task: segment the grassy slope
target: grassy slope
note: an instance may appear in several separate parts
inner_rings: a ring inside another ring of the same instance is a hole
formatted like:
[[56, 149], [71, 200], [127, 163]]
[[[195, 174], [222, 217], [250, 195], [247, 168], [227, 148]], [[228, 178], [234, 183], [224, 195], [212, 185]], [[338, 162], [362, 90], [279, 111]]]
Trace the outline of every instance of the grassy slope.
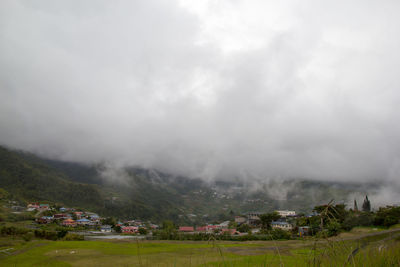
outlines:
[[[314, 239], [285, 241], [245, 242], [241, 243], [229, 242], [166, 242], [144, 241], [137, 242], [127, 241], [35, 241], [14, 244], [14, 255], [3, 256], [0, 260], [0, 266], [43, 266], [400, 266], [400, 241], [398, 237], [391, 239], [391, 235], [399, 235], [399, 233], [390, 233], [386, 232], [375, 236], [358, 236], [348, 240], [322, 240], [318, 241]], [[363, 247], [352, 257], [348, 257], [358, 246]], [[0, 251], [7, 247], [3, 246]]]

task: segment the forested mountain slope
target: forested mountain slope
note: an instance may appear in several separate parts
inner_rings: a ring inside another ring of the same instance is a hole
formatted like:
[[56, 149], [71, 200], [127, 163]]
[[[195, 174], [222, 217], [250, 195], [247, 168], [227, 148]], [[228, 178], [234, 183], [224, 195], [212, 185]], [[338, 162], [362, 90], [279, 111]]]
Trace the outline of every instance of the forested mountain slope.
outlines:
[[208, 221], [231, 219], [233, 215], [244, 213], [250, 211], [258, 211], [265, 212], [277, 209], [293, 209], [299, 212], [310, 212], [314, 206], [334, 199], [338, 202], [345, 201], [352, 192], [365, 192], [369, 186], [362, 188], [357, 184], [334, 183], [313, 181], [297, 180], [275, 181], [215, 181], [208, 184], [200, 179], [191, 179], [162, 173], [154, 170], [135, 168], [126, 168], [115, 173], [108, 170], [107, 164], [88, 165], [77, 163], [43, 159], [32, 154], [0, 147], [0, 185], [17, 199], [24, 201], [47, 201], [73, 207], [80, 207], [97, 212], [104, 216], [115, 216], [121, 218], [133, 218], [150, 219], [156, 222], [168, 219], [181, 223], [200, 223]]

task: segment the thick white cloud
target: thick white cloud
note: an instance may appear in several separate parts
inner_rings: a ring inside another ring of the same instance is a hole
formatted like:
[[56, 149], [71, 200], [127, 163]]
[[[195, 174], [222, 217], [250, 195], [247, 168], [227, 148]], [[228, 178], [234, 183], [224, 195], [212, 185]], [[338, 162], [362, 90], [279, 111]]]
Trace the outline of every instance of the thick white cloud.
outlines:
[[278, 3], [271, 1], [72, 1], [10, 1], [0, 2], [0, 143], [12, 147], [38, 152], [46, 156], [84, 162], [115, 161], [122, 164], [152, 167], [179, 174], [210, 179], [217, 177], [303, 177], [321, 179], [398, 181], [400, 155], [399, 102], [400, 68], [399, 5], [398, 1], [330, 1], [293, 1]]

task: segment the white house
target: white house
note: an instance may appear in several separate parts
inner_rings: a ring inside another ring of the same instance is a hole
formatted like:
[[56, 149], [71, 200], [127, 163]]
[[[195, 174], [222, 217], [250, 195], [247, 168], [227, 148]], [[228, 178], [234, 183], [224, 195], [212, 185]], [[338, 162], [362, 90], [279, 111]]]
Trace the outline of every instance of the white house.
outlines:
[[271, 224], [272, 228], [278, 228], [284, 230], [289, 231], [293, 229], [292, 225], [286, 222], [277, 221], [273, 221]]
[[109, 225], [105, 225], [101, 226], [101, 232], [112, 232], [112, 227]]
[[278, 210], [276, 211], [281, 217], [294, 216], [296, 215], [296, 212], [295, 211], [283, 210]]

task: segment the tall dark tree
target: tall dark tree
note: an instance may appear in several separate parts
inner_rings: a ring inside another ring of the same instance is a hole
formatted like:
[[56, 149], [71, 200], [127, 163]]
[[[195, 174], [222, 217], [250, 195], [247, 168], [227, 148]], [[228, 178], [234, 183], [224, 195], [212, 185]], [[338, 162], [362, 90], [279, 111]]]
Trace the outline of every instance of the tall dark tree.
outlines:
[[367, 195], [366, 196], [363, 203], [362, 207], [362, 211], [365, 212], [370, 212], [371, 210], [371, 205]]
[[354, 199], [354, 211], [357, 212], [359, 211], [356, 199]]

